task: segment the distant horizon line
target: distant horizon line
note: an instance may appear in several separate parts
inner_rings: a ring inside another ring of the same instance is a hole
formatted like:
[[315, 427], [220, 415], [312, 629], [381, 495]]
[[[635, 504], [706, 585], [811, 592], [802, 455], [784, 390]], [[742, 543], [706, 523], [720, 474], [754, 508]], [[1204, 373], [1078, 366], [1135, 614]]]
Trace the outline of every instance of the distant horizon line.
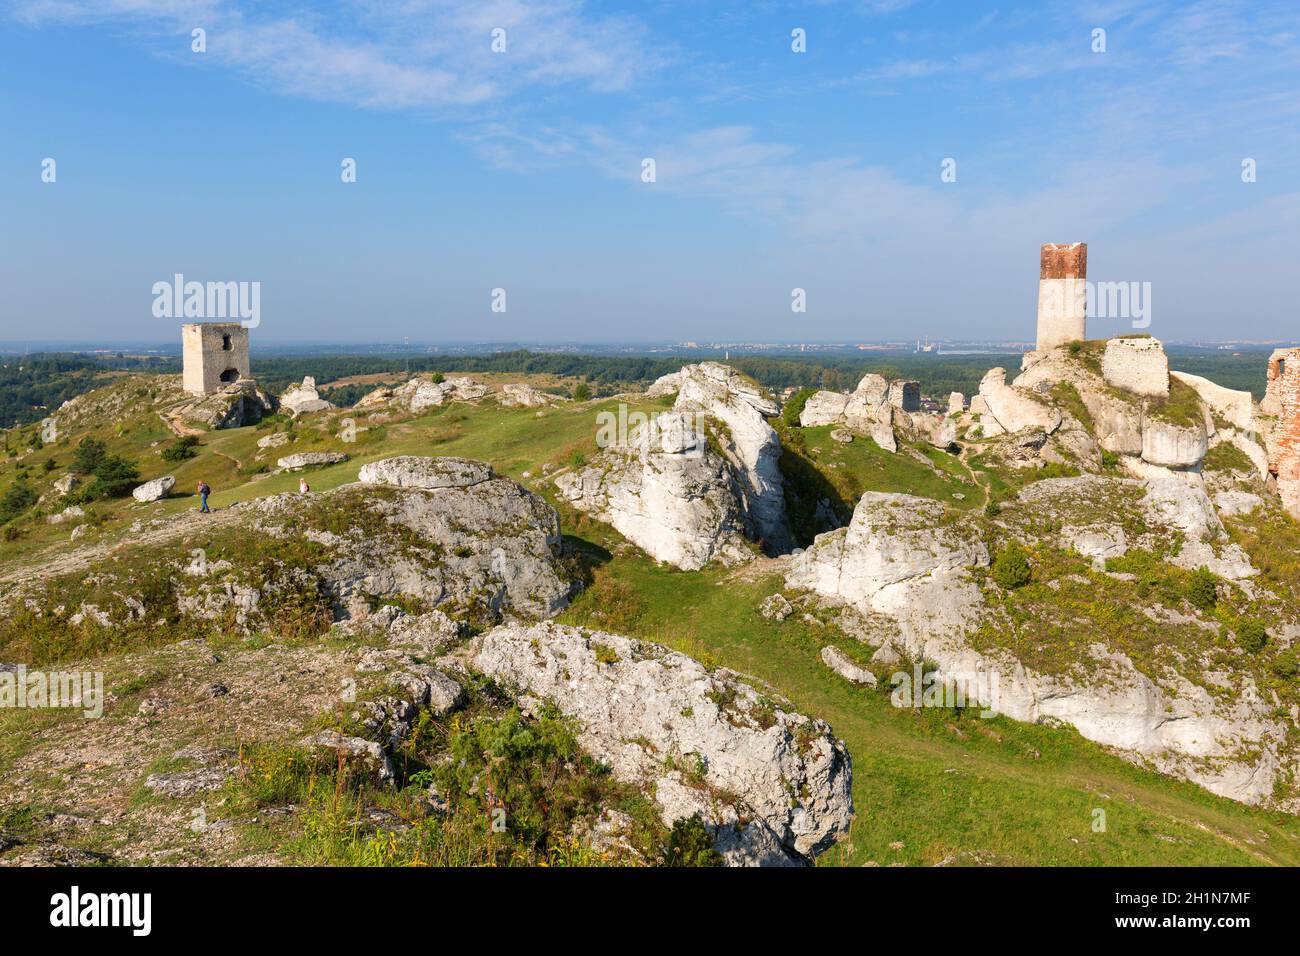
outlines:
[[[832, 349], [849, 350], [882, 349], [905, 350], [913, 348], [915, 340], [791, 341], [689, 341], [685, 342], [610, 340], [454, 340], [431, 341], [270, 339], [260, 344], [270, 348], [376, 348], [405, 350], [440, 349], [488, 349], [492, 350], [535, 349], [647, 349], [681, 351], [714, 351], [728, 349], [766, 350]], [[64, 350], [83, 351], [116, 351], [131, 349], [180, 354], [180, 343], [157, 340], [17, 339], [0, 341], [0, 353], [15, 354]], [[1220, 339], [1190, 338], [1159, 340], [1168, 345], [1202, 347], [1274, 347], [1300, 344], [1300, 339]], [[974, 346], [1019, 348], [1035, 346], [1032, 339], [933, 339], [928, 340], [928, 346]]]

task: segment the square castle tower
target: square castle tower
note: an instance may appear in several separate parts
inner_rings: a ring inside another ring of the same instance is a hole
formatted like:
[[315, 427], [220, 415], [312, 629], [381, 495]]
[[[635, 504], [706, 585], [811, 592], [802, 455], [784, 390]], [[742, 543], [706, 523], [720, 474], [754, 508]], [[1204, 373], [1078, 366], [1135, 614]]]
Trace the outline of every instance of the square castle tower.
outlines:
[[183, 388], [188, 393], [201, 396], [213, 394], [243, 378], [250, 377], [249, 341], [248, 329], [238, 323], [195, 323], [182, 325], [183, 365]]
[[1086, 316], [1087, 300], [1086, 283], [1087, 261], [1087, 244], [1080, 242], [1065, 244], [1050, 243], [1042, 245], [1040, 253], [1040, 281], [1038, 302], [1036, 349], [1042, 351], [1072, 342], [1086, 340]]

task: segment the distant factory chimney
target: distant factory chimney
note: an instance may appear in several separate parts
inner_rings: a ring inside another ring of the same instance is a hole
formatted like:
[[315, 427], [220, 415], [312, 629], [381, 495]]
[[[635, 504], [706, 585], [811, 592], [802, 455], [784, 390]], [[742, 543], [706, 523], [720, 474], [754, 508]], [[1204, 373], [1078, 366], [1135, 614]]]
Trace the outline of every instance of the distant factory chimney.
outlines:
[[1040, 256], [1040, 280], [1037, 319], [1037, 350], [1043, 350], [1086, 339], [1086, 293], [1087, 243], [1049, 244], [1042, 245]]

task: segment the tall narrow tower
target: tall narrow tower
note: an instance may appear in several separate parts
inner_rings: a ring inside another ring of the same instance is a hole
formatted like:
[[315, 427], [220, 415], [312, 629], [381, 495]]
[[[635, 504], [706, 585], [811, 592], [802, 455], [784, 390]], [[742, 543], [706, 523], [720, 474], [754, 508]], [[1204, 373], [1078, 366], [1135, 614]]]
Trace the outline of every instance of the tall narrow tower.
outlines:
[[1043, 350], [1086, 339], [1086, 291], [1087, 243], [1049, 244], [1040, 247], [1040, 280], [1037, 317], [1037, 350]]

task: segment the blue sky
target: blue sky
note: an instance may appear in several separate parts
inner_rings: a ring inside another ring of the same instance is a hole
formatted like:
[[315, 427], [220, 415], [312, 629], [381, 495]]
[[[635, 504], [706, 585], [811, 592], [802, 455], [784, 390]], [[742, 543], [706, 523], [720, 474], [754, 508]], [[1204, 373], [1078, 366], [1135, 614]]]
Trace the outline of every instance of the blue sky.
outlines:
[[[1152, 283], [1152, 333], [1167, 340], [1298, 337], [1295, 283], [1300, 235], [1300, 6], [1294, 0], [987, 4], [949, 0], [586, 3], [575, 0], [421, 0], [333, 5], [221, 0], [0, 0], [0, 339], [164, 340], [178, 322], [152, 316], [152, 284], [180, 272], [197, 281], [260, 281], [263, 317], [254, 341], [869, 340], [933, 337], [1032, 338], [1040, 242], [1088, 241], [1092, 279]], [[356, 158], [358, 182], [340, 182], [342, 158]], [[790, 312], [793, 288], [806, 289], [807, 313]], [[506, 289], [507, 312], [491, 312], [491, 289]], [[56, 159], [57, 182], [41, 182], [43, 158]], [[1126, 322], [1099, 319], [1096, 335], [1125, 330]], [[943, 159], [956, 159], [956, 182], [940, 182]], [[206, 30], [207, 52], [191, 51], [192, 29]], [[640, 181], [644, 158], [656, 160], [657, 182]], [[1242, 183], [1242, 159], [1255, 160], [1258, 181]], [[791, 51], [793, 29], [805, 30], [807, 53]], [[505, 29], [506, 52], [491, 51], [494, 28]], [[1095, 28], [1105, 29], [1105, 53], [1093, 53]]]

